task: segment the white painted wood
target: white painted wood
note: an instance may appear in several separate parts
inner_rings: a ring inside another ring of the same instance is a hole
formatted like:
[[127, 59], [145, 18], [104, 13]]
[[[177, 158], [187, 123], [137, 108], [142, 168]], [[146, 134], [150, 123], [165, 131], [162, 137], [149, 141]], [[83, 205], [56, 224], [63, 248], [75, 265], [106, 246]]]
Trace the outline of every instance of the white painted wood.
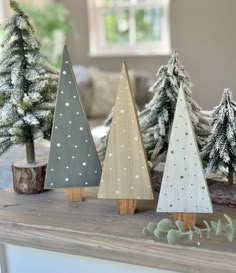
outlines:
[[7, 260], [6, 251], [5, 244], [0, 243], [0, 273], [6, 273], [10, 272], [8, 271]]
[[158, 269], [128, 264], [93, 258], [86, 257], [67, 254], [59, 253], [42, 250], [11, 245], [7, 245], [7, 257], [9, 265], [9, 273], [68, 273], [66, 272], [77, 273], [83, 272], [90, 273], [134, 273], [176, 273], [173, 271], [169, 271]]
[[98, 194], [98, 198], [117, 199], [145, 199], [150, 200], [154, 198], [152, 189], [145, 151], [142, 140], [134, 100], [131, 89], [127, 68], [125, 64], [123, 64], [116, 102], [114, 110], [113, 119], [110, 132], [103, 168], [101, 181]]
[[203, 213], [213, 213], [212, 204], [209, 195], [207, 185], [202, 166], [201, 158], [200, 158], [194, 132], [188, 111], [183, 89], [181, 86], [179, 93], [171, 134], [167, 156], [159, 199], [157, 208], [157, 212], [180, 212]]

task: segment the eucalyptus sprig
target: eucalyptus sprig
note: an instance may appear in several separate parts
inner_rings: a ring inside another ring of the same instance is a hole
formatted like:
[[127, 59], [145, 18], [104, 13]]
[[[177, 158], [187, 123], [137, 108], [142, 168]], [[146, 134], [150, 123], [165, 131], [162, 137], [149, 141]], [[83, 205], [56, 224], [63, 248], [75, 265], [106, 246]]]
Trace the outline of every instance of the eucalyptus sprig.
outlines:
[[231, 243], [233, 241], [234, 231], [233, 222], [230, 216], [223, 214], [227, 222], [222, 224], [221, 220], [215, 221], [210, 221], [210, 223], [204, 220], [205, 228], [200, 228], [196, 226], [192, 229], [186, 230], [182, 221], [178, 220], [174, 223], [169, 219], [165, 219], [161, 220], [158, 224], [150, 223], [143, 229], [143, 234], [146, 235], [150, 234], [154, 234], [155, 237], [160, 238], [163, 236], [167, 236], [167, 242], [172, 245], [177, 244], [179, 240], [183, 237], [187, 236], [189, 240], [193, 241], [193, 235], [197, 235], [201, 238], [206, 231], [206, 238], [209, 239], [212, 232], [214, 232], [216, 236], [220, 235], [224, 231], [226, 232], [226, 236]]

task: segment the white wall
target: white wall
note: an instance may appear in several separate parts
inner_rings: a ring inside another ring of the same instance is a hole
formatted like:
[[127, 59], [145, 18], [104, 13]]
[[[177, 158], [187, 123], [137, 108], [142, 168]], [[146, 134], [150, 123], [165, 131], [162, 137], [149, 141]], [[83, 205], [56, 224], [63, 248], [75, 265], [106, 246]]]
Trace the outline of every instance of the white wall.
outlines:
[[6, 245], [6, 252], [8, 272], [1, 272], [4, 273], [78, 273], [137, 273], [175, 273], [172, 271], [168, 271], [132, 265], [105, 260], [85, 257], [72, 255], [53, 252], [22, 247], [10, 245]]
[[4, 12], [3, 1], [5, 0], [0, 0], [0, 22], [3, 20], [4, 16]]
[[[193, 96], [204, 109], [210, 109], [219, 103], [224, 87], [230, 87], [236, 100], [236, 37], [235, 33], [236, 19], [235, 13], [236, 7], [236, 0], [170, 0], [171, 37], [172, 48], [179, 52], [181, 60], [190, 76], [194, 85], [193, 90]], [[89, 57], [89, 41], [87, 17], [87, 8], [86, 1], [64, 0], [57, 0], [67, 6], [70, 12], [70, 18], [75, 29], [79, 32], [79, 40], [69, 39], [68, 44], [71, 57], [73, 63], [79, 63], [87, 65], [95, 65], [106, 71], [113, 71], [120, 72], [122, 61], [126, 60], [129, 68], [142, 71], [146, 71], [152, 79], [156, 79], [155, 75], [159, 67], [168, 61], [169, 56], [130, 56], [94, 58]]]

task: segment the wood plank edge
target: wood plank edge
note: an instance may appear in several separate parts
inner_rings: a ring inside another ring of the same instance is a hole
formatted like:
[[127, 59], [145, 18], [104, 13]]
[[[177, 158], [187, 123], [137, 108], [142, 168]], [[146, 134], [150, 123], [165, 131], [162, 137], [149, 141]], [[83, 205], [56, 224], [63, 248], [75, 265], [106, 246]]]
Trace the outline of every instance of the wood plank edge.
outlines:
[[[194, 247], [172, 246], [150, 240], [120, 237], [109, 235], [77, 231], [69, 229], [51, 227], [49, 226], [38, 226], [4, 221], [0, 221], [0, 241], [5, 243], [47, 250], [51, 251], [71, 254], [84, 256], [115, 261], [138, 265], [182, 272], [188, 272], [189, 268], [193, 268], [197, 272], [213, 272], [215, 273], [226, 272], [236, 273], [236, 254], [204, 249], [198, 249]], [[188, 254], [186, 257], [186, 250]]]

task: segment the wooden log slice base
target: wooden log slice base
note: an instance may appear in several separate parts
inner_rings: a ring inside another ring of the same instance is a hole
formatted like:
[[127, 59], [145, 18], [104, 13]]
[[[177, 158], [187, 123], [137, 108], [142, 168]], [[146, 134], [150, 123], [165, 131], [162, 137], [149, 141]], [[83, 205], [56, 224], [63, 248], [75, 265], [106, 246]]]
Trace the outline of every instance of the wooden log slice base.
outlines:
[[186, 230], [193, 229], [196, 223], [196, 213], [173, 213], [173, 217], [174, 221], [179, 220], [180, 220], [184, 223], [185, 227]]
[[24, 160], [20, 160], [15, 162], [12, 164], [13, 182], [13, 186], [14, 190], [16, 193], [25, 194], [35, 194], [42, 193], [44, 190], [44, 184], [46, 172], [47, 164], [47, 160], [45, 159], [41, 159], [34, 163], [28, 163]]
[[84, 201], [84, 188], [82, 187], [80, 188], [64, 188], [64, 189], [66, 196], [67, 200], [70, 202], [80, 202]]
[[117, 199], [116, 202], [118, 211], [120, 215], [130, 215], [135, 213], [136, 205], [136, 200], [132, 199]]

